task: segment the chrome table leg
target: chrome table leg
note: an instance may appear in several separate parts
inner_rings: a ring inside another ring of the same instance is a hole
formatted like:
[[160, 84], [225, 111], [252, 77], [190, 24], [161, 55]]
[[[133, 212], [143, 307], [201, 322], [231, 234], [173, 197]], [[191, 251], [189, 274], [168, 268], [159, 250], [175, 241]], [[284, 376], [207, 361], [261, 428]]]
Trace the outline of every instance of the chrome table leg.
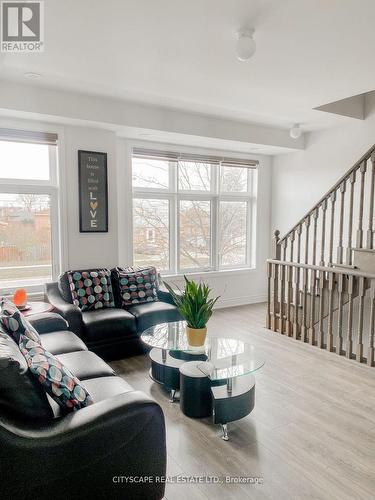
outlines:
[[175, 389], [171, 389], [170, 393], [170, 397], [169, 402], [172, 403], [176, 400], [175, 399], [174, 400], [176, 391]]
[[226, 441], [230, 440], [229, 439], [228, 432], [228, 425], [226, 424], [221, 424], [223, 434], [222, 439]]

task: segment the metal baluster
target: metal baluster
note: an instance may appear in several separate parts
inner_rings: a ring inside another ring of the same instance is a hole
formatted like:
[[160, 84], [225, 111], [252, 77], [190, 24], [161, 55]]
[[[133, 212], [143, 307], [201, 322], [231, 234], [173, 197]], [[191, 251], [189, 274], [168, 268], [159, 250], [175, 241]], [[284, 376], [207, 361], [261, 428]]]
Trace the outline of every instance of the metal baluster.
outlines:
[[324, 273], [323, 271], [319, 271], [319, 294], [320, 292], [319, 299], [319, 319], [318, 342], [318, 347], [323, 348], [324, 348], [324, 332], [323, 328], [324, 324]]
[[348, 326], [346, 346], [346, 357], [351, 358], [353, 349], [353, 334], [352, 330], [353, 326], [353, 297], [354, 279], [353, 275], [349, 275], [348, 286]]
[[334, 233], [335, 211], [336, 193], [335, 191], [331, 194], [330, 198], [331, 202], [331, 210], [330, 231], [329, 250], [329, 254], [328, 265], [332, 267], [333, 259], [333, 249]]
[[315, 293], [316, 289], [316, 270], [312, 268], [310, 278], [310, 318], [309, 339], [309, 343], [314, 346], [316, 341], [315, 338], [315, 306], [317, 297]]
[[333, 349], [333, 296], [335, 280], [335, 275], [333, 272], [329, 272], [328, 281], [328, 320], [327, 343], [327, 350], [331, 352]]
[[356, 173], [354, 170], [350, 176], [350, 189], [349, 212], [348, 235], [348, 245], [346, 251], [346, 262], [349, 266], [352, 264], [352, 255], [353, 223], [353, 217], [354, 195], [354, 187], [356, 179]]
[[366, 290], [365, 289], [365, 278], [360, 276], [359, 281], [359, 306], [358, 329], [358, 333], [356, 353], [356, 360], [361, 362], [363, 357], [363, 323], [364, 317], [363, 319], [364, 313], [364, 298]]
[[312, 264], [316, 266], [316, 253], [317, 247], [316, 249], [317, 243], [317, 224], [319, 213], [319, 208], [316, 208], [312, 214], [313, 218], [313, 238], [312, 257]]
[[338, 287], [337, 285], [338, 293], [338, 319], [337, 324], [336, 347], [336, 354], [341, 355], [343, 347], [343, 337], [342, 333], [343, 321], [343, 291], [344, 275], [339, 273], [338, 278]]
[[297, 267], [294, 267], [294, 308], [293, 329], [293, 338], [297, 339], [299, 334], [298, 316], [299, 306], [299, 270], [301, 270]]
[[286, 333], [289, 337], [292, 333], [291, 315], [291, 311], [292, 291], [293, 291], [292, 284], [292, 275], [293, 271], [292, 266], [286, 266], [287, 280], [287, 295], [286, 316]]
[[[306, 341], [307, 333], [307, 306], [308, 284], [308, 269], [304, 268], [302, 272], [302, 285], [303, 289], [302, 294], [302, 320], [301, 335], [301, 339], [304, 343]], [[304, 263], [306, 264], [308, 263], [309, 247], [309, 234], [310, 220], [310, 216], [307, 216], [305, 220], [305, 248]]]
[[320, 266], [324, 266], [325, 264], [325, 259], [324, 255], [325, 251], [325, 239], [326, 219], [327, 203], [327, 199], [325, 199], [322, 203], [322, 220], [321, 241], [321, 249]]
[[367, 359], [367, 364], [372, 367], [374, 363], [374, 341], [375, 319], [375, 281], [373, 278], [371, 281], [371, 309], [370, 313], [369, 336], [369, 343]]
[[366, 161], [361, 163], [360, 171], [361, 175], [360, 198], [358, 225], [356, 244], [356, 248], [363, 248], [363, 215], [364, 199], [365, 177], [366, 170], [367, 166], [366, 165]]
[[[280, 333], [285, 334], [285, 317], [284, 313], [285, 303], [285, 273], [286, 269], [284, 264], [280, 266], [279, 274], [280, 296], [280, 314], [279, 327]], [[283, 240], [282, 245], [282, 253], [284, 262], [286, 259], [286, 240]]]
[[340, 204], [340, 208], [339, 231], [338, 244], [337, 253], [337, 262], [340, 264], [344, 263], [343, 262], [343, 235], [344, 213], [345, 196], [346, 188], [346, 181], [343, 181], [340, 186], [340, 191], [341, 197]]
[[290, 235], [290, 262], [293, 262], [294, 252], [294, 244], [295, 234], [293, 230]]
[[301, 241], [302, 225], [299, 225], [296, 230], [297, 234], [297, 262], [300, 263], [301, 261]]
[[375, 177], [375, 152], [373, 152], [371, 156], [371, 179], [370, 192], [369, 215], [368, 228], [367, 232], [366, 245], [367, 249], [373, 249], [373, 232], [374, 210], [374, 199]]

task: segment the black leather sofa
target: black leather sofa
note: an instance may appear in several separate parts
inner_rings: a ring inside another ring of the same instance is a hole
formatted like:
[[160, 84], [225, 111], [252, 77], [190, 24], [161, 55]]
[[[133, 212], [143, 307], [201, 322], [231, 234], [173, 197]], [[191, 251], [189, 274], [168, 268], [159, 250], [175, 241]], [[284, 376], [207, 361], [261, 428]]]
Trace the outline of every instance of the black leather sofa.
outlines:
[[[0, 328], [0, 498], [7, 500], [49, 499], [62, 500], [89, 498], [128, 499], [161, 499], [164, 494], [164, 483], [158, 479], [166, 475], [166, 453], [164, 416], [159, 405], [141, 392], [136, 391], [123, 379], [115, 375], [111, 367], [94, 353], [89, 351], [81, 338], [69, 331], [67, 322], [56, 313], [31, 316], [30, 321], [41, 335], [43, 346], [58, 357], [84, 384], [94, 400], [94, 404], [73, 413], [61, 415], [58, 407], [44, 392], [47, 417], [42, 420], [35, 420], [29, 397], [27, 403], [21, 399], [25, 389], [35, 390], [35, 381], [29, 371], [25, 360], [14, 341]], [[126, 482], [125, 477], [151, 477], [149, 482]]]
[[63, 273], [57, 282], [47, 283], [46, 288], [46, 294], [49, 302], [53, 305], [55, 310], [69, 322], [70, 327], [80, 338], [84, 340], [89, 349], [108, 360], [118, 359], [145, 351], [145, 346], [140, 342], [139, 335], [148, 327], [161, 323], [181, 320], [181, 316], [174, 304], [171, 296], [165, 287], [161, 284], [158, 290], [159, 301], [129, 306], [126, 310], [119, 307], [116, 299], [117, 307], [82, 312], [77, 306], [73, 305], [67, 273]]

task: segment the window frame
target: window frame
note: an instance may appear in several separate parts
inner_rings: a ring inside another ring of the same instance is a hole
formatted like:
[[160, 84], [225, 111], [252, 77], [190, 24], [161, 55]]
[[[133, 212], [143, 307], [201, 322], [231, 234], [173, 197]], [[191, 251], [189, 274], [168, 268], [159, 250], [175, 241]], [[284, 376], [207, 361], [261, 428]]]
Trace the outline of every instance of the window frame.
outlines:
[[[61, 265], [61, 253], [60, 214], [60, 197], [59, 182], [58, 157], [59, 140], [54, 144], [43, 143], [48, 147], [49, 155], [49, 179], [41, 180], [32, 179], [0, 178], [0, 193], [9, 194], [25, 194], [48, 195], [50, 199], [51, 240], [51, 279], [41, 279], [40, 282], [22, 286], [30, 293], [40, 293], [46, 283], [56, 280], [60, 273]], [[8, 280], [9, 285], [3, 287], [0, 280], [1, 293], [5, 295], [12, 294], [18, 285], [12, 283], [12, 280]], [[0, 129], [0, 142], [7, 141], [7, 142], [32, 143], [34, 141], [19, 141], [15, 138], [3, 138]]]
[[[238, 165], [238, 167], [248, 168], [249, 172], [247, 181], [248, 185], [247, 191], [237, 192], [221, 192], [221, 162], [211, 164], [211, 180], [210, 191], [196, 190], [179, 190], [178, 182], [179, 161], [172, 158], [169, 162], [169, 188], [158, 188], [134, 186], [131, 180], [132, 200], [131, 221], [131, 239], [130, 258], [134, 263], [133, 226], [134, 215], [133, 210], [133, 200], [137, 198], [150, 199], [165, 199], [169, 201], [169, 269], [163, 270], [163, 275], [172, 276], [179, 276], [185, 274], [196, 274], [210, 272], [222, 272], [255, 269], [256, 256], [255, 245], [257, 201], [258, 167]], [[210, 248], [210, 266], [204, 267], [180, 268], [179, 204], [180, 200], [203, 201], [211, 201]], [[246, 240], [245, 263], [221, 265], [219, 251], [219, 214], [221, 201], [243, 201], [247, 202], [246, 213]], [[131, 179], [133, 172], [132, 168], [133, 152], [134, 148], [130, 148], [130, 167]]]

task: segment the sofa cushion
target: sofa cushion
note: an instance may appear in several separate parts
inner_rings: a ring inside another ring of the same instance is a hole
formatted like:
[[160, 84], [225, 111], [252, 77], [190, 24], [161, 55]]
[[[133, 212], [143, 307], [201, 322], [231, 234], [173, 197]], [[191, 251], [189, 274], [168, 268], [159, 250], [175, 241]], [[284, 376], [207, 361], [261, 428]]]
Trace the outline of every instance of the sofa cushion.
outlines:
[[71, 331], [55, 331], [57, 332], [46, 333], [41, 335], [41, 342], [42, 346], [54, 355], [67, 353], [79, 351], [86, 351], [87, 347], [81, 339]]
[[120, 307], [127, 307], [133, 304], [138, 304], [152, 302], [158, 300], [157, 293], [157, 287], [158, 281], [156, 268], [151, 266], [144, 268], [136, 268], [133, 270], [129, 270], [132, 268], [117, 268], [112, 270], [113, 283], [116, 290], [116, 294], [118, 298]]
[[90, 351], [81, 351], [77, 352], [74, 352], [57, 355], [58, 360], [71, 371], [81, 380], [100, 377], [109, 376], [113, 375], [114, 373], [113, 369], [98, 356], [94, 353]]
[[82, 320], [84, 325], [86, 337], [88, 341], [93, 342], [108, 339], [136, 333], [136, 322], [134, 316], [127, 311], [120, 309], [104, 309], [102, 310], [82, 312]]
[[69, 326], [68, 322], [59, 314], [51, 312], [44, 313], [34, 314], [28, 318], [29, 323], [34, 327], [39, 334], [47, 333], [56, 331], [67, 330]]
[[125, 380], [117, 376], [112, 376], [108, 377], [103, 377], [84, 380], [84, 384], [87, 390], [89, 391], [93, 398], [94, 402], [98, 402], [105, 399], [127, 392], [134, 390]]
[[68, 272], [68, 276], [73, 304], [79, 307], [82, 311], [95, 310], [105, 308], [112, 308], [115, 306], [111, 279], [111, 272], [107, 269], [97, 269], [93, 270], [73, 271]]
[[20, 334], [19, 347], [28, 364], [28, 368], [45, 390], [57, 404], [61, 407], [64, 412], [75, 411], [94, 403], [90, 395], [78, 379], [63, 362], [45, 349], [41, 345], [25, 335]]
[[18, 346], [10, 336], [5, 333], [0, 333], [0, 413], [12, 418], [16, 417], [25, 420], [47, 420], [53, 417], [52, 410], [44, 390], [28, 369], [27, 361], [21, 352]]
[[127, 310], [136, 317], [137, 325], [137, 332], [141, 333], [148, 328], [154, 325], [165, 322], [180, 321], [181, 317], [176, 307], [171, 304], [163, 302], [152, 302], [150, 303], [130, 306]]
[[7, 299], [3, 298], [0, 301], [0, 322], [3, 327], [11, 336], [15, 341], [18, 344], [21, 333], [27, 335], [27, 337], [32, 339], [37, 342], [40, 342], [40, 337], [38, 333], [35, 329], [12, 302]]

